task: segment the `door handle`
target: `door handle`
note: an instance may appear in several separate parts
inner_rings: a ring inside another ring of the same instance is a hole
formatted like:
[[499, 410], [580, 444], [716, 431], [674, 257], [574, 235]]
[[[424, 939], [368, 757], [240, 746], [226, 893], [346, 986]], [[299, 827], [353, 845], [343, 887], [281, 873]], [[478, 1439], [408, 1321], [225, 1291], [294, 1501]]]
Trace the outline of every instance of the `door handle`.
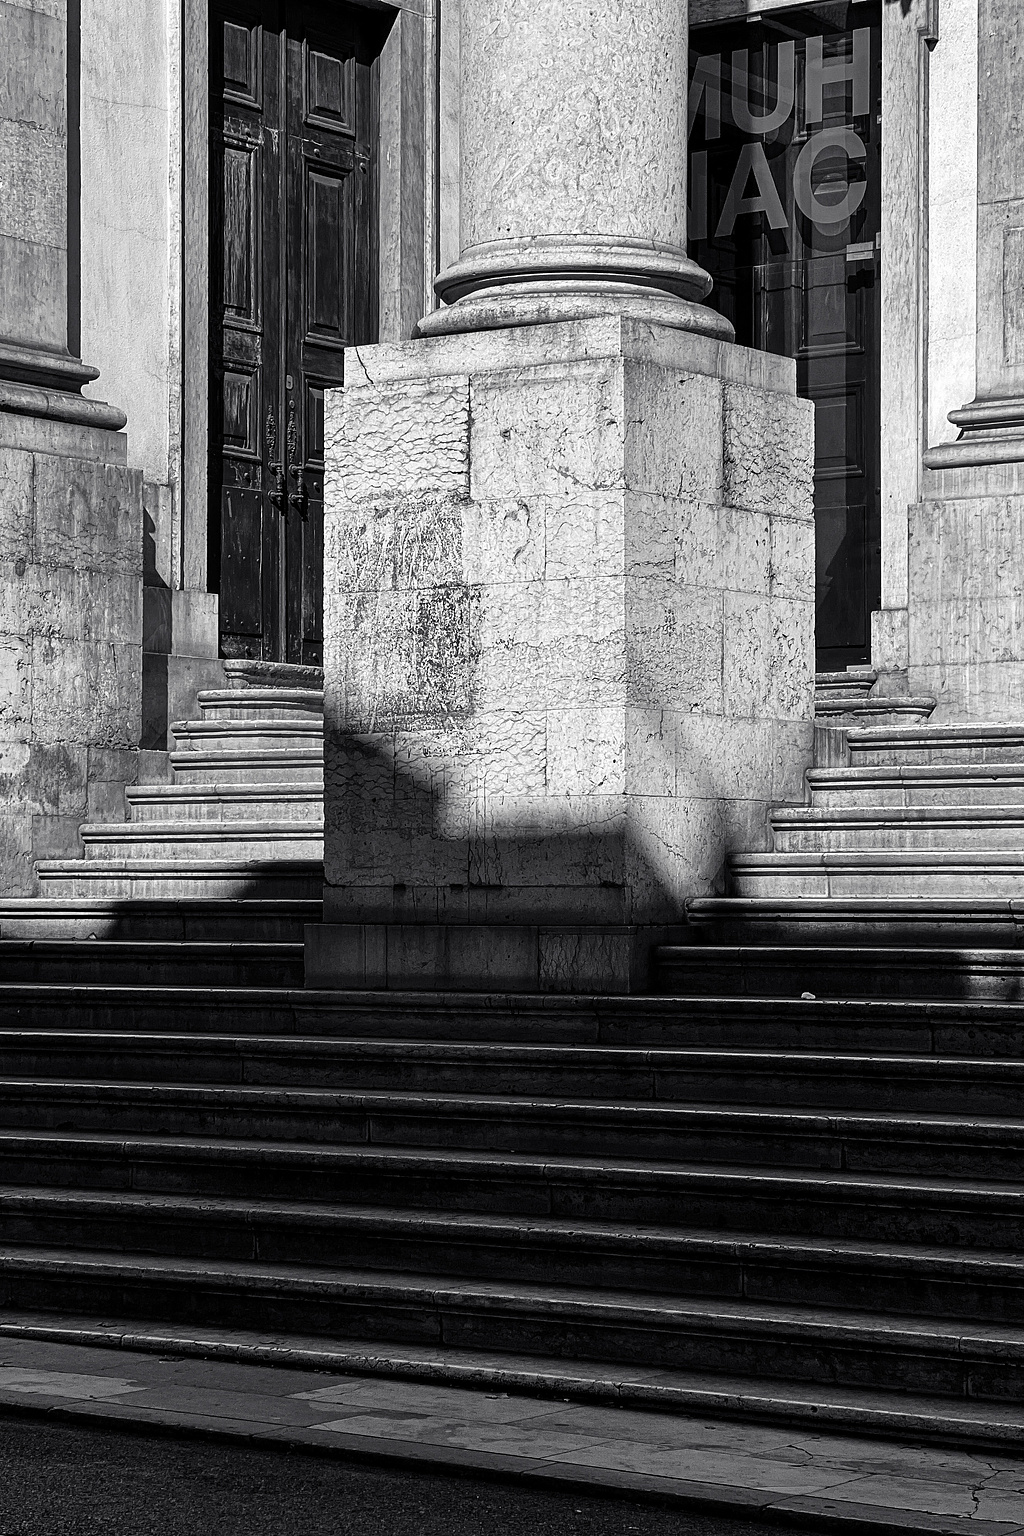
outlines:
[[269, 492], [269, 500], [279, 511], [283, 512], [285, 504], [285, 478], [282, 465], [276, 461], [268, 466], [271, 475], [274, 481], [274, 489]]
[[301, 465], [292, 464], [290, 468], [290, 473], [297, 482], [297, 489], [288, 495], [288, 505], [304, 515], [308, 505], [308, 490]]

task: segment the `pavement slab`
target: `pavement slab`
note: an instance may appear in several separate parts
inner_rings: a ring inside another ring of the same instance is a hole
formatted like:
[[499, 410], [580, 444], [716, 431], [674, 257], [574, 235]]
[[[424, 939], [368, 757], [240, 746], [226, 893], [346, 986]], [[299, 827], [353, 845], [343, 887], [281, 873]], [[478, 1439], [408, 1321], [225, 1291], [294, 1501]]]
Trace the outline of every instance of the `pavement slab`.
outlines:
[[919, 1532], [926, 1536], [1024, 1536], [1024, 1457], [910, 1444], [767, 1424], [588, 1404], [435, 1383], [116, 1349], [43, 1339], [0, 1336], [0, 1413], [37, 1412], [110, 1424], [147, 1425], [187, 1433], [317, 1448], [322, 1452], [473, 1471], [536, 1483], [654, 1496], [696, 1509], [748, 1515], [824, 1530]]

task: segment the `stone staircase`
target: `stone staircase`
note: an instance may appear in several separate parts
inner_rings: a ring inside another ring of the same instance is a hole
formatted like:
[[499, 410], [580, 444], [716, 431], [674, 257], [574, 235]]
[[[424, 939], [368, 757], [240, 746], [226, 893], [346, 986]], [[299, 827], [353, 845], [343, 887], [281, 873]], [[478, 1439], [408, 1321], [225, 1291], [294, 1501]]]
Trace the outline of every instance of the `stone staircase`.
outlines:
[[83, 858], [38, 865], [39, 898], [0, 902], [0, 972], [7, 981], [64, 980], [211, 984], [303, 984], [303, 925], [320, 919], [323, 881], [323, 675], [314, 669], [226, 661], [226, 688], [198, 695], [199, 718], [174, 725], [175, 750], [168, 754], [169, 779], [128, 788], [125, 821], [82, 826]]
[[[0, 913], [0, 1333], [306, 1365], [707, 1414], [733, 1415], [980, 1446], [1018, 1444], [1024, 1429], [1024, 1116], [1024, 951], [961, 952], [859, 946], [694, 944], [660, 952], [661, 996], [613, 998], [335, 993], [304, 990], [293, 952], [318, 879], [316, 704], [244, 682], [201, 700], [203, 721], [178, 729], [173, 784], [134, 792], [128, 829], [87, 830], [83, 861], [43, 869], [44, 898]], [[850, 731], [850, 778], [812, 776], [813, 810], [849, 816], [841, 790], [892, 793], [897, 812], [929, 767], [977, 789], [976, 810], [1015, 762], [1010, 737], [893, 730]], [[751, 902], [837, 899], [746, 895], [741, 910], [695, 912], [706, 933], [729, 921], [747, 935]], [[843, 857], [834, 852], [779, 851], [772, 860]]]

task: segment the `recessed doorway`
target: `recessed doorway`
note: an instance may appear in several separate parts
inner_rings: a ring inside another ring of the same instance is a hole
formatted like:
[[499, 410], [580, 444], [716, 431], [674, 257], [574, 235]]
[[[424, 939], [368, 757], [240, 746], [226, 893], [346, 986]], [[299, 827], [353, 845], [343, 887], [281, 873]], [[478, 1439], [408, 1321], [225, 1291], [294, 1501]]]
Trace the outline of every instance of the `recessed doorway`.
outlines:
[[386, 14], [301, 0], [218, 0], [210, 14], [210, 578], [219, 595], [221, 654], [321, 666], [323, 646], [323, 390], [343, 383], [344, 347], [377, 339], [377, 166], [378, 60], [390, 20]]

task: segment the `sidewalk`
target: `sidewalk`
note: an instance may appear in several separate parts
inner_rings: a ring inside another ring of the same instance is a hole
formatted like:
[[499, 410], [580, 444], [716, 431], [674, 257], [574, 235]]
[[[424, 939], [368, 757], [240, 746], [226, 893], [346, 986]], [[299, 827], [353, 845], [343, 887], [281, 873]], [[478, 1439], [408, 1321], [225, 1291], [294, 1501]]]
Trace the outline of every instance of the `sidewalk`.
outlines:
[[269, 1443], [296, 1445], [448, 1469], [458, 1468], [545, 1484], [651, 1495], [697, 1509], [755, 1516], [816, 1529], [927, 1532], [935, 1536], [1024, 1536], [1024, 1459], [793, 1430], [775, 1425], [710, 1420], [493, 1393], [371, 1376], [347, 1376], [0, 1335], [0, 1413], [47, 1412], [107, 1424], [120, 1422]]

